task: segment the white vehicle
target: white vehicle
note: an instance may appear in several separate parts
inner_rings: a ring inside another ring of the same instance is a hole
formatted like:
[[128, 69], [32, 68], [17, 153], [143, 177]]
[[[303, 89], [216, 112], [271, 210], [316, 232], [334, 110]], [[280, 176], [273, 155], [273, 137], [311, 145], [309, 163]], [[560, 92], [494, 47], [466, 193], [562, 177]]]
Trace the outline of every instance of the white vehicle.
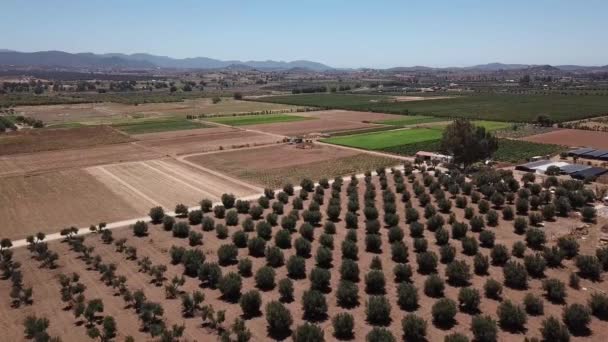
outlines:
[[606, 205], [608, 205], [608, 196], [607, 196], [603, 198], [603, 203]]

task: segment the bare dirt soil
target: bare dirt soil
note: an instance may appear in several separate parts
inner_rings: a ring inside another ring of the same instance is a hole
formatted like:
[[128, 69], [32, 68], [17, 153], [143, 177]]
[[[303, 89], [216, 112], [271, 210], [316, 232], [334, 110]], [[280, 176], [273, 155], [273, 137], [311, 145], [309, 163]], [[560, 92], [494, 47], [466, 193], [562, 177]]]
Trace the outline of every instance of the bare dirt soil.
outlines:
[[240, 101], [224, 97], [221, 102], [214, 105], [211, 98], [191, 99], [180, 102], [160, 103], [148, 103], [133, 105], [106, 102], [102, 103], [32, 106], [15, 107], [15, 111], [19, 114], [39, 119], [49, 124], [56, 124], [70, 122], [79, 122], [88, 124], [111, 123], [138, 118], [151, 118], [178, 115], [223, 114], [270, 110], [288, 110], [297, 106], [247, 101]]
[[97, 166], [86, 170], [93, 175], [115, 193], [126, 201], [137, 198], [139, 203], [149, 208], [157, 205], [173, 209], [177, 203], [182, 203], [190, 206], [198, 204], [201, 200], [206, 198], [218, 202], [223, 193], [232, 193], [240, 198], [253, 194], [252, 188], [243, 186], [204, 171], [171, 159], [160, 159], [111, 165]]
[[265, 187], [277, 188], [286, 183], [299, 184], [300, 180], [304, 178], [319, 179], [324, 177], [329, 178], [357, 173], [383, 166], [393, 166], [398, 164], [397, 160], [390, 158], [377, 157], [351, 150], [337, 148], [329, 146], [314, 145], [313, 149], [300, 149], [292, 145], [280, 145], [258, 148], [251, 150], [240, 150], [186, 157], [188, 161], [204, 166]]
[[19, 175], [26, 175], [37, 174], [45, 172], [97, 165], [158, 158], [163, 156], [157, 152], [129, 143], [79, 149], [48, 151], [35, 153], [0, 156], [0, 177]]
[[589, 147], [593, 147], [599, 149], [608, 149], [608, 132], [568, 129], [562, 129], [547, 133], [529, 136], [522, 139], [523, 140], [540, 143], [566, 145], [574, 147], [582, 146]]
[[367, 112], [352, 111], [344, 110], [326, 110], [322, 111], [315, 111], [298, 113], [297, 115], [332, 120], [347, 122], [371, 122], [389, 120], [397, 120], [403, 118], [403, 116], [399, 115], [379, 113]]
[[[23, 329], [21, 323], [26, 315], [34, 313], [50, 319], [49, 333], [67, 340], [82, 340], [86, 330], [69, 311], [64, 311], [65, 304], [61, 302], [56, 278], [58, 274], [77, 272], [87, 287], [86, 299], [99, 298], [103, 300], [105, 308], [103, 315], [114, 315], [118, 324], [118, 341], [131, 334], [137, 340], [147, 340], [150, 336], [142, 332], [134, 309], [126, 306], [115, 290], [99, 281], [99, 273], [86, 265], [66, 243], [52, 242], [48, 247], [59, 254], [58, 266], [55, 270], [41, 269], [25, 248], [16, 250], [14, 260], [22, 262], [25, 286], [33, 286], [35, 306], [26, 306], [16, 309], [9, 307], [8, 280], [0, 280], [0, 325], [7, 340], [23, 340]], [[337, 222], [332, 255], [330, 290], [325, 296], [328, 308], [326, 318], [315, 323], [324, 331], [326, 341], [333, 340], [332, 317], [341, 312], [351, 313], [355, 319], [354, 341], [361, 341], [373, 327], [366, 322], [365, 305], [370, 296], [366, 292], [364, 279], [369, 270], [372, 257], [379, 256], [386, 279], [386, 297], [391, 305], [391, 320], [387, 327], [398, 340], [402, 335], [401, 320], [408, 313], [400, 308], [397, 302], [397, 284], [393, 278], [392, 271], [396, 264], [392, 259], [387, 229], [380, 229], [382, 245], [381, 253], [366, 252], [365, 216], [360, 211], [356, 230], [360, 279], [358, 283], [359, 306], [348, 309], [339, 307], [336, 297], [340, 276], [339, 270], [343, 260], [340, 246], [347, 232], [344, 220]], [[100, 255], [103, 263], [114, 263], [117, 267], [116, 274], [126, 276], [126, 285], [132, 291], [142, 288], [148, 300], [161, 303], [164, 309], [164, 318], [167, 325], [185, 324], [185, 340], [220, 340], [215, 332], [203, 326], [199, 315], [192, 318], [182, 318], [180, 299], [166, 299], [163, 287], [152, 285], [150, 276], [138, 270], [137, 262], [116, 251], [114, 245], [102, 243], [97, 235], [89, 235], [85, 240], [85, 245], [94, 247], [93, 255]], [[217, 250], [221, 245], [230, 243], [230, 239], [219, 239], [214, 232], [204, 232], [203, 246], [188, 247], [187, 239], [175, 238], [159, 226], [150, 224], [149, 235], [142, 238], [134, 237], [130, 229], [113, 230], [113, 238], [127, 238], [127, 245], [137, 246], [137, 260], [149, 257], [152, 265], [163, 264], [167, 266], [166, 279], [182, 274], [183, 266], [170, 264], [168, 250], [172, 245], [201, 249], [209, 262], [217, 262]], [[542, 296], [541, 279], [529, 279], [529, 289], [515, 290], [504, 286], [502, 297], [521, 305], [525, 294], [531, 292], [538, 295], [544, 303], [544, 314], [537, 316], [528, 315], [525, 332], [515, 333], [498, 328], [498, 341], [522, 340], [526, 337], [540, 337], [539, 330], [542, 320], [551, 315], [560, 319], [565, 304], [579, 303], [585, 305], [591, 293], [608, 289], [605, 281], [595, 282], [581, 279], [581, 289], [566, 288], [567, 296], [563, 304], [553, 304]], [[427, 321], [427, 341], [440, 341], [450, 333], [459, 332], [473, 339], [470, 326], [473, 315], [458, 311], [453, 327], [439, 328], [432, 322], [431, 307], [438, 300], [423, 293], [424, 282], [428, 276], [417, 273], [416, 256], [407, 225], [403, 222], [405, 215], [405, 206], [398, 196], [396, 204], [401, 226], [406, 234], [403, 241], [408, 247], [408, 263], [413, 269], [413, 283], [418, 290], [419, 306], [413, 312]], [[205, 294], [205, 303], [217, 310], [226, 310], [226, 328], [242, 313], [239, 303], [224, 301], [219, 290], [203, 286], [197, 278], [187, 278], [182, 290], [189, 293], [197, 289]], [[483, 285], [489, 277], [504, 282], [502, 266], [490, 265], [489, 275], [473, 275], [469, 285], [482, 293], [480, 311], [497, 319], [496, 310], [499, 302], [483, 296]], [[264, 309], [266, 304], [279, 298], [278, 287], [262, 292], [262, 315], [246, 320], [246, 326], [251, 332], [253, 341], [269, 340]], [[294, 301], [284, 304], [294, 318], [293, 329], [303, 323], [302, 295], [311, 285], [310, 279], [294, 280]], [[513, 233], [513, 222], [500, 220], [499, 226], [484, 228], [496, 233], [496, 242], [504, 244], [510, 249], [513, 242], [523, 240], [523, 236]], [[593, 316], [589, 324], [590, 336], [572, 336], [571, 341], [601, 341], [608, 330], [608, 323]], [[546, 277], [559, 279], [567, 284], [570, 272], [575, 271], [572, 260], [564, 260], [562, 268], [550, 268], [545, 271]], [[547, 222], [545, 229], [563, 234], [580, 220], [559, 218], [554, 222]], [[314, 232], [311, 255], [306, 260], [306, 275], [315, 267], [315, 255], [320, 245], [319, 238], [324, 228], [319, 227]], [[238, 259], [249, 258], [253, 264], [253, 274], [266, 264], [265, 258], [249, 256], [246, 247], [238, 250]], [[459, 241], [451, 239], [450, 243], [456, 250], [456, 260], [463, 260], [472, 267], [472, 257], [464, 255]], [[382, 213], [382, 190], [377, 176], [372, 181], [376, 188], [376, 206]], [[446, 283], [444, 296], [457, 302], [459, 288]], [[425, 229], [424, 236], [429, 242], [428, 249], [439, 254], [433, 233]], [[241, 294], [255, 288], [254, 277], [243, 277]], [[347, 212], [346, 181], [341, 190], [341, 218]], [[275, 267], [276, 283], [287, 276], [286, 266]], [[362, 179], [359, 184], [358, 194], [362, 207], [365, 187]], [[324, 215], [331, 191], [326, 189], [321, 211]], [[237, 265], [222, 266], [222, 274], [237, 271]], [[446, 264], [438, 263], [438, 274], [444, 279]], [[458, 220], [465, 221], [462, 209], [453, 208]], [[285, 260], [295, 254], [295, 249], [283, 249]], [[424, 210], [413, 197], [412, 204], [422, 216]], [[387, 175], [388, 186], [394, 189], [393, 175]], [[284, 209], [287, 214], [292, 208], [292, 196]], [[480, 253], [489, 256], [491, 250], [480, 247]], [[406, 181], [406, 189], [413, 194], [412, 184]], [[230, 234], [242, 228], [229, 226]], [[292, 235], [292, 242], [301, 235], [295, 231]], [[466, 235], [477, 237], [478, 233], [469, 231]], [[282, 228], [277, 226], [272, 229], [274, 235]], [[198, 224], [191, 229], [202, 232]], [[311, 200], [307, 199], [303, 206], [307, 208]], [[424, 224], [426, 220], [421, 216], [419, 221]], [[270, 240], [267, 245], [274, 245], [274, 240]], [[241, 221], [248, 215], [239, 215]], [[215, 218], [217, 224], [225, 221]], [[528, 248], [526, 254], [535, 253]], [[449, 215], [440, 213], [446, 220]], [[555, 241], [551, 240], [546, 244], [553, 245]], [[266, 208], [264, 215], [272, 210]]]
[[136, 204], [125, 200], [111, 191], [104, 185], [86, 172], [79, 170], [67, 170], [39, 175], [10, 177], [0, 179], [0, 215], [2, 222], [0, 229], [0, 236], [12, 238], [22, 238], [37, 231], [54, 232], [72, 225], [79, 227], [97, 223], [101, 220], [110, 222], [129, 218], [139, 213], [141, 215], [146, 213], [145, 208], [136, 209], [131, 203]]
[[0, 136], [0, 155], [6, 155], [22, 153], [27, 153], [65, 149], [89, 147], [127, 142], [132, 140], [130, 137], [108, 126], [97, 126], [93, 127], [64, 128], [56, 129], [30, 129], [7, 133]]
[[187, 131], [145, 134], [136, 136], [141, 141], [136, 144], [145, 147], [150, 148], [160, 153], [168, 155], [180, 155], [218, 150], [219, 148], [228, 149], [276, 143], [280, 139], [263, 134], [225, 127], [217, 127], [191, 131]]

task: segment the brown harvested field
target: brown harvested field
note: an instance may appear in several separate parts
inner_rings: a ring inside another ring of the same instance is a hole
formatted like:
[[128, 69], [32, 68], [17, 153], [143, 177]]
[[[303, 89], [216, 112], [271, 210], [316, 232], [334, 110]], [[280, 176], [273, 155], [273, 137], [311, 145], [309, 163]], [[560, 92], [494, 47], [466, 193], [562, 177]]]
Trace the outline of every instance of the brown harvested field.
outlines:
[[219, 150], [220, 148], [227, 149], [276, 143], [280, 139], [264, 134], [226, 127], [218, 127], [184, 131], [144, 134], [135, 136], [140, 140], [137, 144], [144, 147], [152, 149], [166, 155], [179, 155], [212, 151]]
[[29, 174], [37, 174], [51, 171], [85, 167], [96, 165], [115, 163], [130, 161], [152, 159], [161, 157], [160, 153], [129, 143], [124, 144], [118, 144], [81, 149], [50, 151], [26, 154], [20, 154], [4, 156], [0, 156], [0, 177]]
[[224, 114], [270, 110], [289, 110], [298, 107], [296, 106], [248, 101], [240, 101], [229, 98], [223, 98], [221, 102], [214, 104], [210, 98], [202, 98], [198, 99], [190, 99], [179, 102], [157, 103], [146, 103], [135, 105], [105, 102], [101, 103], [31, 106], [21, 106], [15, 108], [16, 113], [41, 120], [48, 124], [57, 124], [69, 122], [79, 122], [91, 124], [110, 123], [127, 120], [135, 117], [142, 118], [151, 118], [177, 115], [184, 116], [190, 114], [194, 115], [201, 114]]
[[315, 120], [296, 121], [292, 122], [267, 124], [252, 125], [248, 125], [246, 129], [256, 130], [276, 134], [291, 136], [302, 135], [312, 133], [327, 133], [351, 130], [358, 129], [362, 129], [375, 127], [379, 127], [380, 125], [366, 123], [319, 118]]
[[404, 118], [402, 115], [387, 114], [381, 113], [365, 112], [342, 110], [324, 110], [322, 111], [317, 111], [305, 112], [297, 113], [298, 116], [302, 116], [319, 118], [323, 119], [340, 121], [345, 122], [355, 122], [359, 123], [364, 121], [371, 122], [389, 120], [396, 120]]
[[81, 170], [67, 170], [58, 172], [46, 173], [41, 175], [9, 177], [0, 179], [0, 215], [2, 219], [1, 236], [12, 238], [23, 238], [27, 235], [41, 230], [48, 233], [56, 232], [65, 227], [74, 226], [80, 227], [105, 221], [109, 222], [127, 219], [136, 216], [141, 216], [147, 212], [145, 207], [137, 207], [137, 202], [127, 201], [116, 195], [102, 183], [97, 180], [86, 172]]
[[134, 200], [146, 208], [157, 206], [172, 209], [180, 202], [189, 206], [198, 204], [201, 200], [207, 198], [217, 202], [223, 193], [232, 193], [239, 197], [255, 194], [259, 189], [227, 179], [172, 159], [161, 159], [90, 167], [87, 171], [114, 192], [118, 196], [129, 202]]
[[0, 155], [6, 155], [22, 153], [27, 153], [76, 148], [81, 148], [128, 142], [132, 140], [129, 136], [122, 133], [108, 126], [95, 126], [93, 127], [63, 128], [57, 129], [30, 129], [7, 133], [0, 136]]
[[[411, 282], [417, 290], [419, 301], [415, 308], [404, 310], [398, 303], [398, 288], [400, 284], [393, 276], [393, 269], [398, 263], [392, 258], [388, 230], [382, 226], [376, 235], [381, 240], [381, 250], [368, 249], [366, 243], [366, 222], [363, 207], [366, 185], [362, 179], [354, 191], [361, 205], [356, 220], [358, 228], [350, 231], [356, 236], [357, 256], [353, 263], [358, 266], [359, 276], [354, 280], [359, 303], [350, 308], [338, 303], [337, 294], [340, 282], [340, 269], [346, 258], [342, 253], [342, 244], [347, 238], [345, 215], [348, 209], [347, 182], [340, 188], [341, 219], [335, 223], [335, 233], [329, 230], [333, 243], [328, 251], [333, 261], [324, 267], [332, 274], [323, 295], [327, 306], [326, 315], [311, 320], [322, 329], [326, 340], [333, 340], [332, 318], [345, 311], [354, 317], [354, 341], [363, 341], [373, 327], [366, 319], [366, 304], [372, 295], [366, 288], [365, 279], [371, 268], [372, 259], [378, 257], [385, 280], [384, 296], [392, 308], [386, 327], [396, 339], [401, 339], [403, 332], [400, 321], [410, 312], [427, 321], [426, 337], [427, 341], [442, 341], [446, 335], [458, 332], [472, 340], [471, 322], [474, 314], [458, 310], [453, 325], [440, 327], [433, 320], [431, 313], [432, 307], [439, 299], [425, 295], [424, 282], [429, 276], [418, 271], [417, 256], [408, 226], [404, 221], [406, 207], [397, 192], [395, 202], [396, 214], [400, 216], [399, 224], [405, 236], [397, 239], [408, 247], [405, 264], [409, 265], [413, 272]], [[23, 340], [23, 329], [21, 323], [25, 316], [34, 312], [50, 319], [49, 333], [67, 340], [82, 340], [86, 330], [69, 311], [64, 311], [65, 303], [61, 302], [57, 280], [59, 274], [77, 272], [81, 277], [81, 282], [88, 287], [84, 294], [87, 300], [98, 298], [103, 300], [105, 308], [103, 315], [114, 315], [118, 324], [118, 341], [131, 334], [137, 341], [149, 339], [149, 334], [140, 331], [141, 324], [133, 307], [124, 302], [117, 289], [100, 281], [100, 273], [91, 265], [87, 265], [81, 253], [71, 249], [67, 243], [51, 242], [48, 247], [60, 255], [55, 270], [43, 269], [25, 248], [15, 250], [14, 260], [23, 263], [24, 285], [33, 287], [35, 305], [9, 308], [8, 280], [0, 281], [0, 293], [6, 294], [0, 298], [0, 325], [7, 340]], [[202, 323], [200, 310], [192, 317], [182, 317], [181, 299], [166, 299], [164, 288], [174, 276], [183, 274], [183, 265], [170, 263], [170, 247], [176, 246], [203, 251], [206, 263], [218, 262], [217, 252], [220, 246], [231, 243], [230, 237], [221, 240], [214, 231], [201, 231], [201, 225], [191, 226], [192, 230], [203, 233], [203, 245], [190, 247], [187, 240], [174, 237], [160, 225], [149, 224], [149, 236], [135, 237], [130, 229], [113, 230], [113, 239], [126, 238], [126, 245], [137, 247], [137, 260], [130, 260], [112, 244], [104, 244], [98, 235], [88, 235], [83, 242], [87, 246], [94, 247], [92, 257], [99, 255], [103, 264], [116, 264], [115, 276], [125, 276], [125, 288], [132, 292], [142, 288], [147, 300], [161, 304], [164, 310], [163, 320], [166, 325], [181, 324], [185, 326], [184, 339], [204, 341], [220, 339], [217, 332]], [[503, 286], [502, 298], [521, 306], [526, 293], [536, 294], [544, 306], [543, 315], [528, 315], [523, 332], [513, 332], [499, 326], [497, 341], [520, 341], [526, 338], [540, 338], [541, 322], [550, 315], [561, 321], [563, 307], [575, 303], [586, 305], [592, 293], [607, 290], [606, 280], [595, 282], [582, 278], [580, 290], [565, 285], [566, 297], [564, 303], [554, 303], [545, 298], [541, 286], [543, 278], [529, 278], [526, 291]], [[303, 255], [306, 278], [293, 277], [293, 300], [283, 302], [293, 319], [292, 330], [306, 322], [302, 302], [303, 295], [313, 284], [309, 276], [316, 265], [315, 257], [321, 248], [321, 236], [326, 229], [319, 227], [313, 230], [310, 253]], [[473, 257], [463, 253], [461, 242], [451, 238], [448, 243], [454, 248], [456, 260], [465, 261], [472, 270], [468, 287], [476, 289], [481, 293], [479, 311], [497, 320], [498, 301], [484, 296], [483, 284], [490, 277], [501, 283], [505, 281], [502, 266], [490, 264], [488, 274], [473, 274]], [[227, 328], [244, 313], [237, 301], [223, 298], [220, 290], [194, 277], [187, 276], [181, 290], [185, 293], [200, 291], [206, 295], [202, 305], [208, 305], [216, 311], [225, 310], [226, 321], [222, 325]], [[252, 341], [270, 340], [265, 310], [267, 304], [280, 298], [277, 285], [261, 291], [261, 313], [253, 318], [245, 318], [245, 324], [252, 334]], [[524, 236], [513, 233], [513, 222], [500, 219], [499, 226], [483, 228], [496, 234], [496, 243], [505, 244], [510, 250], [514, 241], [524, 241]], [[591, 315], [588, 335], [571, 336], [571, 341], [601, 341], [608, 330], [608, 323]], [[561, 236], [581, 221], [571, 218], [557, 218], [555, 222], [546, 223], [548, 246], [555, 245], [554, 234]], [[548, 268], [544, 271], [545, 279], [554, 278], [568, 284], [569, 273], [577, 271], [573, 260], [562, 260], [563, 267]], [[148, 257], [151, 265], [166, 265], [165, 279], [159, 287], [151, 283], [152, 277], [137, 264]], [[236, 260], [250, 259], [253, 275], [267, 264], [266, 258], [250, 255], [248, 248], [238, 248]], [[380, 214], [379, 220], [383, 220], [383, 193], [379, 179], [376, 175], [371, 180], [375, 197], [374, 203]], [[292, 247], [282, 248], [281, 252], [285, 261], [297, 254], [293, 246], [301, 234], [295, 229], [290, 236]], [[439, 255], [439, 250], [434, 233], [425, 227], [421, 235], [428, 241], [428, 250]], [[241, 278], [242, 284], [240, 294], [256, 289], [255, 276], [246, 275]], [[445, 282], [444, 296], [456, 302], [461, 287]], [[274, 269], [276, 283], [289, 277], [286, 265], [277, 265]], [[410, 205], [420, 213], [419, 223], [426, 224], [424, 209], [413, 196]], [[222, 275], [239, 271], [235, 263], [220, 265]], [[324, 220], [332, 190], [324, 190], [322, 209]], [[437, 262], [437, 275], [446, 280], [446, 263]], [[458, 221], [466, 222], [463, 209], [451, 208]], [[393, 175], [387, 174], [388, 189], [396, 190]], [[293, 209], [293, 195], [283, 209], [286, 215]], [[490, 257], [491, 248], [479, 247], [479, 254]], [[414, 194], [413, 185], [406, 180], [404, 184], [409, 193]], [[466, 236], [478, 238], [480, 233], [469, 230]], [[312, 200], [311, 194], [302, 205], [307, 209]], [[242, 226], [229, 226], [230, 236]], [[277, 226], [270, 228], [273, 236], [283, 228]], [[525, 249], [525, 255], [532, 255], [536, 252], [529, 247]], [[249, 215], [239, 214], [240, 224]], [[511, 259], [523, 264], [523, 260], [512, 255]], [[276, 241], [272, 238], [266, 244], [274, 247]], [[582, 248], [581, 253], [592, 254], [592, 250]], [[226, 223], [224, 219], [214, 218], [215, 223]], [[437, 213], [447, 221], [449, 214]], [[304, 223], [301, 218], [297, 223], [297, 229]], [[249, 238], [256, 237], [256, 232], [249, 232]], [[329, 237], [324, 236], [325, 244], [329, 246]], [[272, 209], [265, 209], [263, 214], [271, 213]], [[452, 231], [446, 223], [445, 228]]]
[[278, 188], [287, 183], [298, 184], [302, 178], [309, 178], [315, 180], [322, 178], [330, 178], [352, 174], [374, 169], [381, 166], [393, 166], [399, 163], [394, 159], [374, 156], [350, 150], [327, 146], [316, 145], [311, 149], [299, 149], [292, 145], [283, 144], [274, 146], [257, 148], [252, 150], [239, 150], [208, 154], [189, 156], [185, 160], [234, 176], [233, 177], [266, 187]]
[[534, 135], [523, 138], [522, 140], [539, 143], [556, 144], [565, 145], [575, 147], [583, 146], [588, 147], [593, 147], [599, 149], [608, 149], [608, 132], [589, 131], [585, 130], [567, 129], [558, 130], [542, 134]]

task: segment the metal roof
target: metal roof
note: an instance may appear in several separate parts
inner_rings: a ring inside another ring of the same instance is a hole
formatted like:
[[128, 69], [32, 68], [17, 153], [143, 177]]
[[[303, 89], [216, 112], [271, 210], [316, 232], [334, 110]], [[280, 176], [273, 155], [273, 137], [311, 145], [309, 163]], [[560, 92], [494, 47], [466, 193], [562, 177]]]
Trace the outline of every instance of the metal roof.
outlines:
[[594, 148], [580, 148], [574, 150], [568, 151], [568, 154], [578, 155], [583, 154], [597, 150]]
[[536, 161], [523, 164], [519, 165], [518, 167], [529, 169], [534, 169], [541, 166], [553, 163], [552, 161], [548, 160], [538, 160], [540, 161]]
[[583, 156], [588, 157], [598, 157], [605, 154], [608, 154], [608, 150], [593, 150], [595, 151], [588, 152], [583, 154]]
[[575, 178], [584, 179], [591, 176], [596, 176], [596, 177], [604, 174], [608, 172], [608, 170], [603, 168], [597, 167], [590, 167], [590, 168], [580, 171], [571, 174], [571, 176]]
[[571, 164], [560, 167], [561, 171], [567, 174], [570, 174], [591, 168], [591, 166], [584, 165], [580, 164]]

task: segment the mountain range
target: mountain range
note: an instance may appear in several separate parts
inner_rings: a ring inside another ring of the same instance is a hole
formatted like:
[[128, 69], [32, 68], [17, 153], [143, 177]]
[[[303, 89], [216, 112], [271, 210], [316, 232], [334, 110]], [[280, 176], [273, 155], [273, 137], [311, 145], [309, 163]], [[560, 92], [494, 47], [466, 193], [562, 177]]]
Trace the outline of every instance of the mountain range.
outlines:
[[[224, 69], [228, 68], [237, 69], [280, 70], [302, 69], [320, 72], [334, 70], [350, 70], [348, 69], [339, 69], [317, 62], [305, 60], [287, 61], [276, 61], [272, 60], [258, 61], [221, 60], [204, 57], [185, 58], [181, 59], [144, 53], [127, 54], [117, 53], [98, 54], [90, 53], [71, 53], [60, 51], [19, 52], [0, 48], [0, 66], [17, 67], [48, 67], [72, 69], [159, 69]], [[559, 66], [520, 64], [489, 63], [465, 67], [448, 67], [438, 68], [422, 66], [388, 68], [384, 70], [392, 72], [457, 71], [477, 71], [486, 72], [524, 70], [537, 71], [589, 72], [600, 71], [604, 72], [608, 71], [608, 65], [600, 66], [558, 65]]]

